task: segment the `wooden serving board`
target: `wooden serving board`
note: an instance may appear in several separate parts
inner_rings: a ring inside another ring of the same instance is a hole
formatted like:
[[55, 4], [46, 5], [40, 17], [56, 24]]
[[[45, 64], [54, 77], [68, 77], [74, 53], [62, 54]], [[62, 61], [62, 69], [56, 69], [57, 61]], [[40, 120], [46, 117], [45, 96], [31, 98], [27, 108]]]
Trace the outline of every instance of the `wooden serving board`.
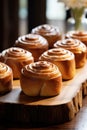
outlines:
[[0, 96], [0, 120], [3, 122], [17, 123], [19, 124], [21, 123], [26, 124], [29, 126], [42, 126], [58, 124], [63, 123], [72, 119], [73, 119], [82, 106], [83, 97], [87, 95], [87, 62], [84, 67], [81, 68], [76, 70], [76, 74], [74, 78], [72, 80], [66, 81], [63, 82], [63, 87], [61, 92], [60, 95], [59, 95], [52, 97], [47, 98], [41, 97], [29, 97], [27, 96], [21, 91], [20, 84], [19, 80], [15, 80], [14, 83], [14, 85], [12, 91], [4, 95]]

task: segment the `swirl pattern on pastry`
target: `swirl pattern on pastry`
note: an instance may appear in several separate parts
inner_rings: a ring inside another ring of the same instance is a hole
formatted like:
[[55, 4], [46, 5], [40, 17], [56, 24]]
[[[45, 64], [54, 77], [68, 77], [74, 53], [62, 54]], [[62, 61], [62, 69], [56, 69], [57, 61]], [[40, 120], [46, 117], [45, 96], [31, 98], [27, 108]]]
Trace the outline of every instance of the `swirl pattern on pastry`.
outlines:
[[72, 59], [74, 59], [74, 54], [70, 51], [63, 48], [52, 48], [54, 49], [49, 49], [49, 50], [43, 53], [39, 59], [42, 58], [43, 59], [47, 59], [51, 61], [53, 60], [54, 61], [63, 61], [67, 59], [67, 60]]
[[2, 52], [2, 57], [3, 55], [4, 59], [9, 60], [7, 59], [19, 60], [17, 61], [21, 60], [25, 60], [25, 57], [27, 59], [28, 57], [30, 61], [31, 60], [32, 62], [33, 59], [32, 54], [29, 52], [21, 48], [17, 47], [12, 47], [10, 48], [9, 48], [5, 50]]
[[19, 78], [20, 72], [22, 67], [27, 64], [34, 62], [34, 61], [33, 57], [31, 53], [21, 48], [17, 47], [12, 47], [7, 49], [3, 51], [2, 51], [1, 55], [0, 60], [8, 65], [12, 68], [13, 72], [14, 79], [15, 78]]
[[42, 25], [41, 25], [37, 27], [36, 26], [33, 30], [32, 28], [32, 33], [35, 33], [45, 35], [49, 35], [47, 36], [51, 35], [51, 36], [56, 34], [57, 32], [60, 36], [60, 32], [59, 29], [54, 26], [46, 24]]
[[3, 94], [11, 90], [12, 89], [13, 81], [13, 76], [12, 69], [8, 66], [5, 64], [1, 62], [0, 63], [0, 94]]
[[43, 47], [48, 46], [48, 42], [47, 44], [46, 38], [45, 40], [42, 36], [35, 34], [26, 34], [28, 35], [21, 36], [18, 38], [18, 42], [17, 40], [16, 43], [17, 45], [17, 41], [22, 47], [23, 45], [26, 46], [30, 49], [35, 48], [39, 48]]
[[43, 37], [39, 35], [35, 34], [26, 34], [28, 35], [21, 36], [17, 39], [19, 40], [16, 40], [15, 46], [20, 47], [24, 49], [26, 49], [26, 50], [31, 52], [33, 56], [35, 61], [37, 61], [39, 57], [44, 51], [48, 50], [48, 44], [47, 40]]
[[79, 40], [70, 38], [68, 39], [64, 39], [59, 41], [54, 44], [54, 47], [58, 47], [56, 46], [61, 47], [62, 47], [71, 51], [73, 51], [73, 53], [79, 53], [87, 51], [86, 50], [86, 46]]
[[35, 34], [39, 34], [47, 39], [47, 40], [49, 44], [50, 49], [52, 46], [53, 48], [53, 45], [56, 41], [61, 39], [61, 34], [59, 28], [56, 27], [48, 24], [45, 24], [38, 26], [33, 29], [32, 28], [32, 33]]
[[[31, 96], [53, 96], [59, 94], [61, 90], [62, 84], [62, 77], [61, 73], [56, 65], [50, 62], [44, 61], [37, 61], [39, 62], [35, 62], [25, 66], [25, 67], [22, 68], [20, 82], [22, 90], [26, 95]], [[26, 85], [25, 83], [26, 81]]]
[[65, 38], [70, 38], [77, 39], [81, 41], [82, 41], [82, 42], [87, 44], [87, 31], [70, 31], [66, 33]]
[[42, 61], [44, 60], [47, 61], [51, 62], [58, 66], [59, 69], [62, 74], [62, 78], [65, 80], [68, 80], [74, 77], [75, 73], [75, 59], [74, 54], [70, 51], [63, 48], [52, 48], [54, 49], [50, 49], [42, 54], [39, 59]]
[[60, 70], [59, 72], [58, 67], [51, 63], [46, 61], [40, 61], [33, 63], [29, 65], [26, 65], [23, 70], [23, 75], [25, 75], [30, 77], [31, 76], [37, 78], [51, 80], [49, 79], [55, 78], [60, 74], [61, 76]]
[[12, 73], [12, 71], [10, 67], [5, 64], [0, 62], [0, 79], [5, 77], [6, 76], [10, 75], [8, 74], [11, 73]]
[[76, 66], [77, 68], [81, 67], [85, 64], [86, 60], [86, 45], [81, 42], [81, 41], [77, 39], [68, 38], [66, 39], [65, 39], [58, 41], [54, 44], [54, 47], [58, 48], [56, 47], [61, 47], [66, 49], [74, 53], [75, 54]]

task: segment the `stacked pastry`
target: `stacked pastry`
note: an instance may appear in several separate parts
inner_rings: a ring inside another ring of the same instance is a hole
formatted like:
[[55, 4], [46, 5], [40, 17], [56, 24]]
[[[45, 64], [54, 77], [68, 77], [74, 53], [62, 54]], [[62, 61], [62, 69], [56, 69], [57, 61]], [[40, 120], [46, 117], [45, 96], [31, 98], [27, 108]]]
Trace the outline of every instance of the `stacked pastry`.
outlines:
[[61, 48], [53, 48], [55, 49], [51, 49], [45, 52], [41, 55], [39, 59], [41, 60], [45, 60], [53, 63], [56, 65], [57, 65], [57, 66], [62, 74], [62, 76], [63, 80], [67, 80], [72, 79], [75, 75], [76, 68], [75, 70], [76, 66], [75, 68], [75, 59], [74, 55], [71, 51]]
[[58, 27], [53, 26], [48, 24], [44, 24], [39, 26], [38, 26], [32, 29], [31, 33], [36, 34], [38, 34], [42, 36], [47, 39], [49, 46], [49, 48], [52, 48], [54, 43], [62, 38], [62, 35]]
[[57, 48], [61, 47], [66, 49], [74, 53], [75, 56], [76, 68], [79, 68], [84, 66], [86, 62], [86, 45], [81, 42], [81, 41], [76, 39], [68, 38], [69, 39], [64, 39], [56, 42], [54, 45], [55, 48]]
[[39, 35], [35, 34], [26, 34], [28, 35], [21, 36], [17, 39], [19, 40], [16, 40], [15, 46], [18, 47], [25, 49], [30, 52], [31, 52], [34, 58], [34, 61], [38, 61], [39, 57], [44, 51], [48, 50], [48, 43], [46, 39]]

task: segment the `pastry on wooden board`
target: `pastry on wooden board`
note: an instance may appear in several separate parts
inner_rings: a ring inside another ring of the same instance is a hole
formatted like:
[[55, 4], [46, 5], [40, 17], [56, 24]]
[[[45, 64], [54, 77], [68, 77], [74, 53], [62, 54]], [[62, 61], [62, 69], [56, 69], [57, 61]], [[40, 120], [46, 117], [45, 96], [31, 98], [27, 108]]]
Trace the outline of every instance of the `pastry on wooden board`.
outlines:
[[62, 86], [62, 75], [57, 66], [54, 64], [50, 62], [44, 61], [37, 61], [39, 62], [35, 62], [25, 66], [25, 67], [22, 68], [20, 80], [20, 84], [22, 91], [26, 94], [24, 95], [33, 96], [53, 96], [57, 95], [61, 92]]
[[70, 38], [77, 39], [81, 41], [87, 46], [87, 31], [82, 31], [76, 30], [78, 31], [72, 30], [74, 31], [69, 31], [65, 34], [65, 38]]
[[18, 39], [16, 41], [14, 46], [19, 47], [20, 47], [27, 50], [27, 51], [31, 52], [34, 58], [34, 61], [38, 61], [38, 59], [43, 52], [47, 50], [48, 50], [48, 44], [47, 40], [43, 37], [39, 35], [35, 34], [28, 34], [18, 37]]
[[0, 95], [3, 94], [4, 94], [12, 90], [13, 84], [13, 73], [11, 68], [7, 65], [1, 62], [0, 63]]
[[54, 45], [55, 48], [57, 48], [61, 47], [66, 49], [74, 53], [75, 56], [76, 68], [79, 68], [84, 66], [86, 62], [86, 45], [79, 40], [78, 39], [66, 38], [68, 39], [63, 39], [59, 41], [57, 41]]
[[58, 66], [59, 70], [61, 71], [63, 80], [67, 80], [72, 79], [75, 75], [76, 69], [75, 62], [75, 58], [74, 54], [70, 51], [63, 48], [52, 48], [54, 49], [50, 49], [45, 52], [40, 56], [39, 60], [42, 60], [40, 61], [44, 60], [45, 62], [45, 60], [53, 63]]
[[60, 40], [62, 37], [62, 35], [59, 28], [55, 26], [47, 24], [43, 24], [43, 25], [36, 26], [36, 27], [32, 29], [31, 33], [36, 34], [38, 34], [42, 36], [47, 39], [49, 46], [49, 48], [52, 48], [54, 43], [58, 40]]
[[13, 78], [15, 79], [19, 79], [20, 77], [20, 75], [22, 67], [35, 61], [34, 60], [34, 59], [31, 53], [21, 48], [17, 47], [13, 47], [6, 49], [1, 52], [0, 57], [0, 61], [8, 65], [12, 68], [13, 72]]

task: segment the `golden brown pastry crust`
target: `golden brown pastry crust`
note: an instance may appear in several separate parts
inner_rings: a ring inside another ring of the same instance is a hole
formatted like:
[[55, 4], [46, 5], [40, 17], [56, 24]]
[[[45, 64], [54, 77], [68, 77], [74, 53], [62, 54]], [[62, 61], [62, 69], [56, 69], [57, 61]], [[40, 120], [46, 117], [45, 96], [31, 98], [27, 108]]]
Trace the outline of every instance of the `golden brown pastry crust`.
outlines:
[[13, 71], [13, 75], [14, 79], [20, 78], [21, 69], [24, 67], [22, 66], [24, 66], [33, 62], [34, 62], [34, 58], [33, 58], [31, 53], [21, 48], [17, 47], [12, 47], [7, 49], [3, 51], [2, 52], [0, 57], [0, 61], [4, 63], [5, 63], [11, 67]]
[[65, 48], [66, 49], [74, 53], [75, 56], [76, 68], [80, 68], [80, 67], [84, 66], [84, 65], [86, 61], [86, 45], [81, 42], [80, 40], [69, 38], [65, 39], [59, 41], [54, 44], [54, 47], [58, 48], [59, 47]]
[[62, 85], [62, 77], [61, 73], [56, 65], [52, 63], [45, 61], [40, 61], [32, 63], [28, 65], [27, 65], [24, 67], [23, 68], [21, 72], [21, 76], [20, 80], [21, 88], [24, 93], [29, 96], [54, 96], [60, 93]]
[[0, 94], [4, 94], [12, 90], [13, 82], [13, 76], [12, 69], [8, 66], [5, 64], [1, 62], [0, 63]]
[[87, 31], [70, 31], [65, 34], [65, 38], [70, 38], [77, 39], [81, 41], [87, 46]]
[[59, 69], [62, 74], [62, 76], [63, 80], [67, 80], [72, 79], [75, 75], [76, 68], [75, 63], [75, 58], [74, 54], [70, 51], [63, 48], [54, 48], [52, 49], [51, 49], [43, 53], [39, 59], [42, 60], [48, 61], [53, 63], [58, 66]]
[[27, 50], [27, 51], [31, 52], [34, 58], [34, 61], [38, 61], [38, 60], [40, 56], [44, 51], [48, 50], [48, 44], [47, 40], [43, 37], [39, 35], [35, 34], [26, 34], [28, 35], [21, 36], [17, 39], [19, 40], [16, 40], [16, 42], [14, 46], [19, 47], [20, 47]]
[[60, 32], [59, 28], [56, 27], [48, 24], [42, 24], [44, 25], [40, 25], [32, 29], [31, 33], [35, 34], [39, 34], [40, 35], [47, 39], [49, 46], [49, 48], [52, 48], [54, 43], [58, 40], [59, 40], [63, 37], [62, 36]]
[[[70, 38], [77, 39], [84, 43], [86, 46], [86, 50], [87, 48], [87, 31], [70, 31], [65, 34], [65, 38]], [[86, 51], [86, 59], [87, 57], [87, 49]]]

